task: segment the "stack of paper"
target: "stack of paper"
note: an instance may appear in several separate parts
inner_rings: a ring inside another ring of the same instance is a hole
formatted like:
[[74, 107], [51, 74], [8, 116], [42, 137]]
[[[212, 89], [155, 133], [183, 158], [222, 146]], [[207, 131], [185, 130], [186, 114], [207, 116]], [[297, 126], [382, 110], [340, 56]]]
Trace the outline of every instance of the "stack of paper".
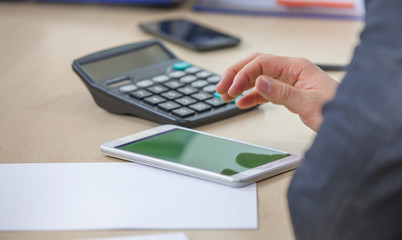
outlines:
[[340, 19], [362, 19], [364, 15], [364, 0], [283, 0], [246, 0], [248, 1], [240, 0], [197, 0], [193, 7], [194, 11], [207, 11], [223, 13], [243, 14], [277, 16], [298, 17], [314, 17]]

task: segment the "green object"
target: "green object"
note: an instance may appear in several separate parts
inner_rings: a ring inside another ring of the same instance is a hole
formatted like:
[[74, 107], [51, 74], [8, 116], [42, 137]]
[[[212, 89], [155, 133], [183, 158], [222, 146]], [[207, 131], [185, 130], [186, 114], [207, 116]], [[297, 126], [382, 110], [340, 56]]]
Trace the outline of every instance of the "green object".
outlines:
[[193, 167], [227, 175], [232, 175], [264, 164], [287, 156], [287, 154], [283, 154], [279, 152], [255, 146], [224, 139], [202, 134], [186, 131], [179, 129], [173, 129], [173, 130], [139, 140], [117, 147], [124, 150], [157, 158]]
[[225, 169], [223, 170], [222, 170], [221, 174], [229, 176], [239, 173], [231, 169]]
[[253, 168], [270, 162], [283, 158], [283, 154], [278, 154], [268, 155], [264, 154], [244, 153], [240, 153], [236, 158], [236, 162], [240, 165], [247, 168]]

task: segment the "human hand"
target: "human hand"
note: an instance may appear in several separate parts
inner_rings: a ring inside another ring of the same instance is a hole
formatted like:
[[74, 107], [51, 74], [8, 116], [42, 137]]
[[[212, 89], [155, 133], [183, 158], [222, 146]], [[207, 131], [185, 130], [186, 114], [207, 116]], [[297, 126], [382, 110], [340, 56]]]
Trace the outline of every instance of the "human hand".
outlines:
[[337, 89], [338, 83], [318, 67], [305, 58], [296, 58], [284, 57], [267, 54], [256, 53], [251, 55], [235, 64], [226, 70], [216, 88], [217, 93], [221, 95], [222, 100], [227, 101], [231, 101], [247, 90], [256, 87], [239, 98], [236, 103], [239, 108], [248, 108], [260, 104], [270, 102], [283, 105], [291, 111], [299, 115], [302, 121], [313, 130], [317, 131], [321, 124], [322, 120], [321, 108], [325, 103], [333, 98]]

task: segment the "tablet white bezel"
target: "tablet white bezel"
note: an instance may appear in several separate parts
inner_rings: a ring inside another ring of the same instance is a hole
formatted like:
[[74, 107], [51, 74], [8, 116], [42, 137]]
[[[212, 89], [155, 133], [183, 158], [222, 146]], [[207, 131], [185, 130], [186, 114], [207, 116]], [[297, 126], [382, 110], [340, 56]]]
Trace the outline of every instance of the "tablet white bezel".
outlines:
[[[207, 133], [174, 125], [162, 125], [157, 127], [134, 134], [115, 140], [102, 144], [101, 151], [106, 155], [151, 166], [160, 168], [171, 171], [220, 183], [236, 187], [241, 187], [278, 174], [287, 171], [291, 170], [297, 167], [303, 158], [300, 156], [269, 148], [222, 137]], [[130, 142], [148, 137], [165, 132], [169, 131], [175, 129], [180, 129], [206, 135], [244, 144], [258, 147], [279, 152], [285, 154], [289, 154], [289, 156], [236, 174], [229, 176], [218, 173], [197, 168], [165, 160], [139, 154], [116, 148], [116, 147]]]

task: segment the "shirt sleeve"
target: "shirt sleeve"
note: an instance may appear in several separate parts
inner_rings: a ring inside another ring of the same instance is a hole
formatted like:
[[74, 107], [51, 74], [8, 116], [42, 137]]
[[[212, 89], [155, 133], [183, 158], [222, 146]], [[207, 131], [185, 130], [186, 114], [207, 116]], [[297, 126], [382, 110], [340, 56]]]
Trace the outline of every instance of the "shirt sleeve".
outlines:
[[366, 14], [365, 27], [361, 34], [360, 43], [356, 48], [351, 63], [334, 99], [323, 107], [324, 120], [311, 147], [306, 153], [304, 161], [296, 171], [288, 191], [289, 207], [296, 239], [343, 240], [370, 239], [402, 239], [402, 0], [367, 0], [366, 5]]

